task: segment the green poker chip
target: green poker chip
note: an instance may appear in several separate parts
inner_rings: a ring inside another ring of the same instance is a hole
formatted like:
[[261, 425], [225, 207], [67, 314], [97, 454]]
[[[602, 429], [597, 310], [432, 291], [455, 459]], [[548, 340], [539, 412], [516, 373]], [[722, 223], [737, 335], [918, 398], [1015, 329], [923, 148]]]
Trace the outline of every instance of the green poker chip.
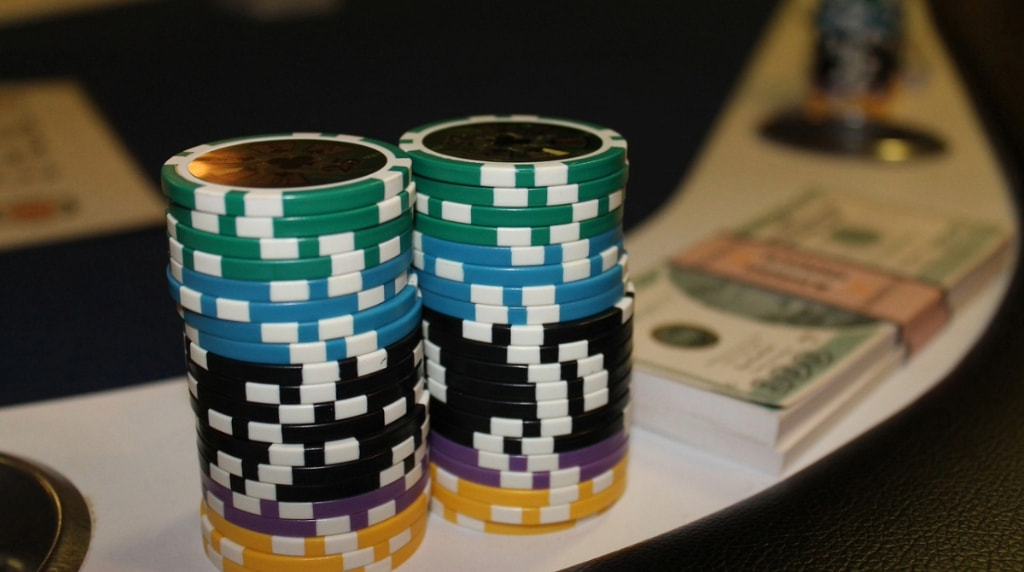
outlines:
[[185, 208], [219, 215], [270, 217], [288, 217], [320, 214], [366, 206], [391, 198], [406, 189], [411, 180], [411, 159], [395, 146], [371, 139], [341, 134], [313, 133], [290, 133], [230, 139], [191, 148], [168, 159], [161, 170], [161, 189], [170, 200]]
[[310, 237], [369, 228], [398, 218], [411, 209], [412, 203], [415, 199], [414, 183], [406, 190], [391, 198], [375, 204], [326, 214], [297, 217], [250, 217], [219, 215], [188, 209], [172, 203], [167, 210], [179, 223], [207, 233], [229, 236], [260, 238]]
[[252, 281], [273, 281], [318, 279], [361, 271], [374, 267], [399, 256], [411, 248], [411, 230], [374, 246], [361, 250], [356, 250], [325, 257], [284, 260], [259, 260], [225, 257], [187, 247], [168, 234], [169, 251], [171, 259], [194, 271], [221, 278]]
[[499, 187], [484, 187], [453, 184], [420, 176], [415, 177], [418, 191], [437, 199], [474, 205], [498, 207], [539, 207], [571, 204], [601, 198], [625, 187], [628, 179], [628, 165], [619, 170], [602, 178], [582, 182], [542, 187], [509, 188]]
[[557, 225], [532, 227], [491, 227], [463, 224], [436, 218], [420, 213], [416, 216], [416, 229], [426, 235], [450, 241], [487, 246], [540, 246], [570, 242], [592, 237], [614, 228], [621, 224], [623, 210], [620, 208], [602, 216], [588, 220]]
[[626, 140], [614, 130], [583, 122], [530, 115], [489, 115], [463, 118], [438, 122], [410, 130], [401, 137], [399, 147], [411, 156], [415, 175], [456, 184], [486, 187], [539, 187], [570, 184], [601, 178], [620, 170], [627, 164]]
[[620, 208], [623, 202], [623, 191], [619, 190], [600, 198], [568, 205], [560, 205], [544, 207], [508, 208], [472, 205], [436, 199], [423, 193], [417, 194], [416, 209], [418, 214], [425, 214], [434, 218], [463, 224], [494, 227], [504, 226], [521, 227], [535, 227], [557, 225], [594, 219]]
[[181, 223], [170, 214], [166, 214], [168, 234], [187, 247], [227, 257], [263, 260], [281, 260], [323, 257], [372, 247], [413, 229], [413, 212], [409, 210], [399, 217], [381, 225], [359, 230], [309, 237], [277, 238], [244, 238], [220, 235], [197, 230]]

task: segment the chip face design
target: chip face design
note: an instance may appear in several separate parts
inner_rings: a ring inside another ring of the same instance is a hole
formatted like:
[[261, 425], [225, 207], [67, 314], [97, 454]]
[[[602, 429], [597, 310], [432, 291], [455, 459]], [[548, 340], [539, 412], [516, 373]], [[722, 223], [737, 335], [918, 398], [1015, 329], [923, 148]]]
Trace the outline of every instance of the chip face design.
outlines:
[[458, 125], [431, 132], [423, 141], [424, 146], [437, 154], [478, 161], [488, 161], [518, 163], [529, 163], [549, 161], [562, 161], [588, 155], [601, 149], [603, 142], [596, 134], [571, 126], [533, 121], [493, 121]]
[[252, 136], [225, 140], [196, 146], [169, 158], [161, 169], [161, 189], [173, 204], [202, 213], [246, 217], [299, 217], [337, 213], [358, 207], [373, 206], [407, 189], [411, 180], [411, 158], [397, 147], [381, 141], [351, 135], [324, 133], [288, 133]]
[[624, 168], [626, 164], [626, 141], [620, 134], [608, 128], [572, 120], [532, 115], [489, 115], [468, 117], [433, 123], [410, 130], [401, 137], [399, 147], [412, 157], [415, 176], [462, 185], [485, 187], [537, 187], [562, 185], [600, 179]]
[[188, 163], [188, 172], [199, 180], [227, 186], [261, 188], [294, 188], [323, 186], [360, 179], [384, 168], [388, 160], [379, 150], [354, 142], [288, 138], [240, 143], [212, 150], [197, 156]]

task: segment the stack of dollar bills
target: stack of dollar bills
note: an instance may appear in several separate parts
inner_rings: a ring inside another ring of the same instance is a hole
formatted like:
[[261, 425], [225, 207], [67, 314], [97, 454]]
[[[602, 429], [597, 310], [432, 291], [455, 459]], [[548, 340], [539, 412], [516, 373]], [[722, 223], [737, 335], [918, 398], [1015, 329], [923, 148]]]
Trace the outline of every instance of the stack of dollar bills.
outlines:
[[1009, 231], [994, 224], [951, 215], [905, 208], [850, 194], [810, 191], [744, 224], [707, 237], [668, 258], [655, 269], [635, 278], [637, 287], [634, 345], [635, 423], [759, 471], [778, 474], [812, 441], [816, 433], [870, 386], [887, 376], [922, 349], [981, 288], [991, 281], [1008, 262]]

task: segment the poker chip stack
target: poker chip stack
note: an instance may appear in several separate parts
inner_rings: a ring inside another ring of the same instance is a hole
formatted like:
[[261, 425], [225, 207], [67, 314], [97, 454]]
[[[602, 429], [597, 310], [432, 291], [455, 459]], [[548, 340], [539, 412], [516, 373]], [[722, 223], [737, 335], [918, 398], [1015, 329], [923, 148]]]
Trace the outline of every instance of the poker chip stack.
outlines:
[[509, 534], [537, 534], [568, 528], [611, 507], [625, 490], [628, 444], [633, 300], [621, 225], [623, 196], [628, 171], [625, 140], [612, 130], [574, 121], [519, 115], [473, 117], [435, 123], [406, 132], [398, 145], [412, 157], [417, 191], [413, 258], [423, 302], [423, 330], [427, 383], [431, 400], [431, 510], [446, 519], [481, 531]]
[[172, 157], [162, 169], [163, 190], [171, 201], [167, 213], [170, 259], [166, 278], [184, 321], [188, 382], [196, 423], [202, 488], [201, 525], [205, 552], [218, 569], [276, 571], [395, 567], [411, 555], [423, 538], [428, 514], [429, 482], [427, 446], [429, 396], [422, 377], [421, 302], [410, 271], [415, 192], [409, 157], [391, 145], [353, 136], [297, 133], [236, 139], [199, 146]]

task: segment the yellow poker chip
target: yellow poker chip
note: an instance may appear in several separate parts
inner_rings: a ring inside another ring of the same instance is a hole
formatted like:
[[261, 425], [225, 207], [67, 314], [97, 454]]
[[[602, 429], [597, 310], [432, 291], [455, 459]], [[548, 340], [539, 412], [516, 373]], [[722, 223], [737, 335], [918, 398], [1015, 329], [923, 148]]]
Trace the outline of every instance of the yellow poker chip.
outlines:
[[594, 514], [577, 520], [543, 525], [516, 525], [491, 522], [474, 518], [459, 512], [452, 508], [445, 506], [436, 496], [431, 498], [430, 505], [431, 512], [449, 522], [465, 528], [491, 534], [497, 534], [521, 536], [547, 534], [569, 530], [593, 520], [600, 516], [606, 509], [601, 510]]
[[626, 487], [626, 479], [620, 479], [605, 490], [587, 499], [566, 504], [542, 507], [519, 507], [482, 502], [460, 496], [442, 487], [433, 487], [432, 495], [443, 504], [462, 514], [484, 521], [513, 525], [545, 525], [578, 520], [598, 512], [610, 506], [622, 496]]
[[[418, 532], [414, 534], [407, 544], [398, 549], [394, 553], [375, 562], [370, 565], [347, 569], [346, 572], [385, 572], [396, 569], [410, 558], [416, 551], [422, 543], [426, 530], [426, 519], [422, 519], [423, 525]], [[240, 565], [226, 558], [209, 542], [204, 538], [202, 539], [204, 550], [208, 558], [217, 569], [226, 572], [261, 572]], [[280, 572], [289, 572], [289, 570], [307, 570], [301, 566], [293, 568], [282, 568]]]
[[225, 537], [204, 516], [203, 523], [203, 543], [208, 557], [219, 569], [227, 571], [282, 572], [332, 572], [340, 570], [351, 571], [362, 570], [372, 564], [375, 572], [385, 569], [395, 567], [408, 558], [416, 549], [424, 536], [429, 514], [423, 509], [417, 519], [408, 527], [382, 542], [355, 551], [321, 556], [292, 556], [268, 553], [241, 546]]
[[625, 457], [615, 465], [592, 479], [576, 484], [546, 489], [511, 489], [484, 485], [455, 475], [433, 463], [430, 464], [430, 474], [432, 482], [458, 496], [488, 504], [527, 508], [556, 506], [577, 502], [593, 497], [610, 488], [616, 483], [625, 480], [628, 461]]
[[261, 552], [289, 556], [301, 556], [314, 557], [348, 553], [367, 548], [386, 541], [408, 528], [427, 511], [428, 491], [417, 498], [409, 507], [393, 516], [371, 526], [350, 532], [319, 536], [285, 536], [268, 534], [251, 530], [230, 522], [208, 505], [205, 501], [200, 504], [200, 515], [225, 538], [242, 546]]

